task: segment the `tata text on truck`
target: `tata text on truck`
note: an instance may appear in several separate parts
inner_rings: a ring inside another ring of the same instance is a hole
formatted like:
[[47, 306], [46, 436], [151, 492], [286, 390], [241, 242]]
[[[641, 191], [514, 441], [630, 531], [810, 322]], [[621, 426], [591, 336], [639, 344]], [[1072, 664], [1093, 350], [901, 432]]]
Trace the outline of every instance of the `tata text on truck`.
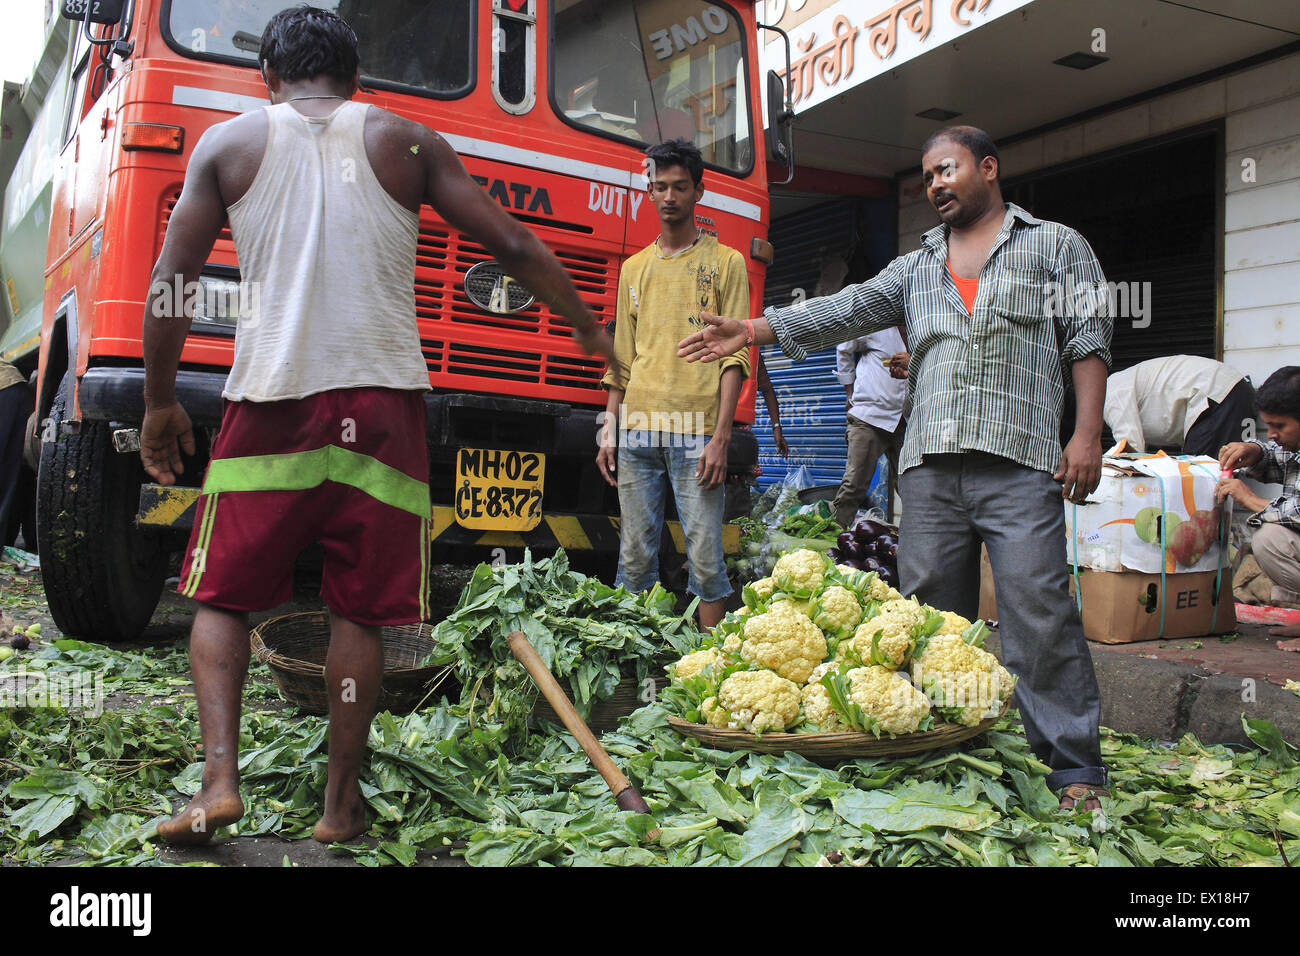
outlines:
[[[251, 311], [228, 230], [223, 231], [190, 299], [196, 310], [177, 381], [178, 396], [199, 431], [199, 451], [175, 489], [147, 484], [136, 450], [143, 411], [142, 320], [150, 273], [182, 185], [188, 154], [207, 127], [268, 102], [256, 62], [263, 25], [288, 0], [62, 0], [68, 40], [60, 102], [47, 98], [48, 137], [54, 135], [39, 327], [4, 337], [11, 359], [36, 365], [37, 537], [49, 607], [63, 632], [101, 639], [128, 638], [143, 630], [157, 604], [172, 555], [184, 546], [231, 359], [238, 314]], [[317, 1], [350, 21], [359, 36], [365, 100], [442, 132], [486, 192], [547, 242], [599, 319], [613, 322], [619, 264], [658, 233], [654, 208], [645, 198], [641, 149], [648, 143], [686, 135], [703, 150], [707, 193], [697, 209], [699, 225], [748, 257], [753, 311], [760, 307], [765, 264], [771, 260], [754, 4], [671, 0], [503, 0], [434, 4], [417, 0]], [[602, 366], [575, 346], [568, 325], [504, 275], [485, 250], [423, 209], [413, 293], [432, 392], [427, 399], [434, 548], [617, 550], [617, 498], [594, 468]], [[732, 438], [730, 470], [734, 479], [752, 472], [758, 448], [743, 427]], [[754, 388], [746, 383], [736, 421], [752, 423]], [[680, 529], [671, 525], [664, 542], [681, 550]]]

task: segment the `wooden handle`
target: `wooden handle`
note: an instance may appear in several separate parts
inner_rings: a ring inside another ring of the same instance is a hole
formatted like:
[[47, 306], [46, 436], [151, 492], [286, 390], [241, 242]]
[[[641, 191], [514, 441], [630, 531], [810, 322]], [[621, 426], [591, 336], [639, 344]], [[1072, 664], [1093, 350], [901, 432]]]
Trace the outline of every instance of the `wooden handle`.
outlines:
[[573, 735], [612, 791], [620, 808], [647, 814], [651, 811], [636, 789], [614, 763], [598, 742], [550, 671], [523, 633], [514, 630], [506, 638], [512, 652], [525, 668], [563, 724]]

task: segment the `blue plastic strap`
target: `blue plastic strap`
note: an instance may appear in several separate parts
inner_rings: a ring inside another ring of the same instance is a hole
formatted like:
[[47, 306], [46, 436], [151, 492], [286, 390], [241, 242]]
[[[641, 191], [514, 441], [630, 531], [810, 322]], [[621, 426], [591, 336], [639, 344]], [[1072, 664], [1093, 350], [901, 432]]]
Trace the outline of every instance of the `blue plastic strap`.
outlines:
[[1162, 639], [1165, 631], [1166, 599], [1166, 557], [1168, 533], [1164, 515], [1167, 515], [1165, 485], [1164, 477], [1159, 477], [1159, 483], [1161, 494], [1161, 515], [1160, 530], [1161, 550], [1160, 573], [1161, 578], [1160, 591], [1160, 621], [1158, 639]]
[[1072, 502], [1072, 546], [1073, 550], [1072, 571], [1075, 588], [1076, 603], [1081, 619], [1082, 613], [1082, 605], [1079, 575], [1079, 564], [1077, 555], [1078, 545], [1078, 528], [1077, 513], [1078, 507], [1077, 502]]
[[[1228, 544], [1227, 539], [1227, 509], [1221, 507], [1217, 543], [1218, 551], [1218, 561], [1212, 599], [1215, 609], [1211, 633], [1218, 633], [1217, 627], [1220, 609], [1220, 592], [1225, 558]], [[1207, 472], [1217, 485], [1217, 478], [1204, 463], [1192, 462], [1192, 466]]]

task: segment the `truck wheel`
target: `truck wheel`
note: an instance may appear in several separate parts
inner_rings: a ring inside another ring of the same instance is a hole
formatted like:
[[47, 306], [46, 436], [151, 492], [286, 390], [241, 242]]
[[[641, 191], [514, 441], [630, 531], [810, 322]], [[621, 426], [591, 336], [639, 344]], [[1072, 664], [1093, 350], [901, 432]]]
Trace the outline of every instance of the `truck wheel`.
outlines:
[[[114, 451], [107, 422], [83, 421], [78, 435], [63, 435], [43, 444], [37, 480], [37, 533], [41, 570], [48, 605], [57, 628], [69, 635], [99, 641], [122, 641], [137, 638], [151, 620], [165, 581], [168, 555], [163, 543], [139, 532], [135, 524], [140, 486], [147, 479], [138, 456]], [[55, 423], [63, 420], [72, 382], [71, 370], [63, 379], [49, 415]]]

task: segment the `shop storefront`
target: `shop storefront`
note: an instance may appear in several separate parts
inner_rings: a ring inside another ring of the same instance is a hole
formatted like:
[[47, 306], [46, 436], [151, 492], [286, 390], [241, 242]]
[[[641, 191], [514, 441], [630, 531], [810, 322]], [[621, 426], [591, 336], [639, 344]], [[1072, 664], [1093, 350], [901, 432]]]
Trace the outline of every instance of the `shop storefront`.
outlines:
[[[889, 180], [896, 206], [891, 255], [912, 251], [938, 219], [923, 193], [918, 161], [924, 137], [948, 124], [967, 123], [986, 129], [999, 144], [1004, 195], [1040, 216], [1073, 225], [1089, 240], [1116, 290], [1115, 370], [1158, 355], [1192, 353], [1221, 359], [1260, 381], [1280, 365], [1300, 364], [1300, 48], [1300, 8], [1285, 0], [1262, 0], [1241, 13], [1241, 4], [1047, 0], [917, 0], [889, 3], [878, 0], [768, 0], [766, 22], [778, 22], [791, 34], [796, 164], [814, 170]], [[818, 197], [810, 190], [774, 200], [773, 238], [787, 232], [787, 209], [821, 208], [820, 219], [829, 223], [838, 204], [860, 204], [858, 197]], [[767, 41], [765, 66], [785, 71], [783, 44]], [[843, 393], [829, 372], [822, 386], [832, 398]], [[817, 182], [801, 169], [795, 185]], [[777, 241], [778, 265], [788, 253]]]

